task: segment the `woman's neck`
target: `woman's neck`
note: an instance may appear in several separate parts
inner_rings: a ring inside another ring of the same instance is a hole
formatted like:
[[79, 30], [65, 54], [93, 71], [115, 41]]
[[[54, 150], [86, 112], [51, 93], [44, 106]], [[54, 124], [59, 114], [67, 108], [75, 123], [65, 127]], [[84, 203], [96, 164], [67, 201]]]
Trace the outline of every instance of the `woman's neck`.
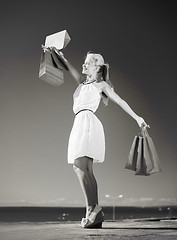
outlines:
[[96, 82], [96, 80], [88, 81], [86, 80], [82, 83], [84, 84], [88, 84]]
[[93, 75], [89, 76], [87, 75], [85, 82], [90, 82], [97, 81], [97, 77], [98, 78], [95, 74], [95, 76]]

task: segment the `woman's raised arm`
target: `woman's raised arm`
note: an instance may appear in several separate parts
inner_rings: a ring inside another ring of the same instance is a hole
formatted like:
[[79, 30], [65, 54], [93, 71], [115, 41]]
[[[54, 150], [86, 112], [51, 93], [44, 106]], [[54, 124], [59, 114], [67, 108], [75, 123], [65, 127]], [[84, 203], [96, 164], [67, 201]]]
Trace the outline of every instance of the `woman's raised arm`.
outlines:
[[73, 67], [69, 61], [65, 58], [63, 53], [62, 52], [57, 50], [58, 49], [54, 49], [58, 55], [67, 67], [72, 76], [76, 81], [79, 85], [82, 81], [81, 76], [78, 71], [77, 71], [75, 67]]
[[138, 127], [146, 126], [144, 127], [148, 127], [148, 126], [142, 117], [138, 116], [130, 107], [127, 103], [127, 102], [122, 99], [117, 93], [115, 93], [114, 89], [109, 86], [106, 82], [103, 82], [103, 85], [102, 90], [112, 101], [116, 103], [126, 112], [134, 119], [136, 120], [138, 125], [140, 126]]

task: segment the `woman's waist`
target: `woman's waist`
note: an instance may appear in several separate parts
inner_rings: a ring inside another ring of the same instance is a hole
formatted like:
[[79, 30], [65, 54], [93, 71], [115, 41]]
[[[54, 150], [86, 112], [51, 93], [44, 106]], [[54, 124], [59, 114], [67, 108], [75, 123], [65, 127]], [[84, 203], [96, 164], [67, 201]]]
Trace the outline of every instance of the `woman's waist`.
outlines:
[[95, 113], [98, 107], [96, 106], [92, 106], [87, 104], [83, 105], [75, 105], [74, 103], [73, 108], [73, 112], [76, 114], [81, 111], [93, 111], [91, 112]]
[[90, 112], [94, 113], [95, 112], [91, 109], [87, 108], [82, 108], [84, 109], [80, 109], [76, 111], [74, 111], [75, 115], [78, 115], [79, 113], [87, 111]]

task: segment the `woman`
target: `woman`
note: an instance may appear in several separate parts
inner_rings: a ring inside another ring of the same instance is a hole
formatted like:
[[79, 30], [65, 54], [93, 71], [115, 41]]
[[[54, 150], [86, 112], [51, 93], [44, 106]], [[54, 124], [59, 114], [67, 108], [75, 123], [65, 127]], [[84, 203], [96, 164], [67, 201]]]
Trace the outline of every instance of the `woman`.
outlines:
[[103, 162], [105, 154], [105, 140], [103, 126], [95, 114], [102, 97], [106, 106], [109, 98], [116, 103], [133, 118], [137, 121], [140, 128], [143, 125], [147, 126], [143, 118], [138, 116], [129, 106], [127, 103], [116, 94], [109, 80], [108, 71], [109, 73], [109, 68], [108, 64], [105, 64], [103, 57], [99, 54], [89, 52], [82, 67], [82, 73], [87, 77], [83, 80], [79, 73], [76, 70], [64, 57], [62, 53], [57, 51], [60, 57], [64, 62], [72, 75], [79, 85], [76, 90], [73, 96], [74, 103], [73, 110], [76, 115], [69, 139], [68, 150], [68, 163], [72, 164], [80, 182], [86, 201], [86, 216], [82, 220], [80, 225], [84, 228], [100, 228], [104, 220], [103, 216], [104, 216], [102, 209], [98, 204], [98, 196], [97, 183], [93, 173], [93, 162]]

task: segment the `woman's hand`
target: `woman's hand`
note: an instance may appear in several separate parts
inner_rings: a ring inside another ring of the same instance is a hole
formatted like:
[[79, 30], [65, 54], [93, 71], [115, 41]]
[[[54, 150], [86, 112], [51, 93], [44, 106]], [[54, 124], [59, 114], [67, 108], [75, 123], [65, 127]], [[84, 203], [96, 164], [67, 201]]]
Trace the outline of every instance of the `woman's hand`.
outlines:
[[46, 51], [51, 52], [51, 50], [48, 46], [48, 48], [43, 45], [41, 45], [41, 47], [45, 53]]
[[146, 127], [145, 128], [147, 127], [150, 128], [150, 126], [146, 123], [142, 117], [138, 117], [136, 120], [140, 128], [142, 127]]
[[55, 47], [54, 46], [48, 47], [47, 47], [43, 45], [41, 45], [41, 47], [45, 53], [45, 51], [51, 52], [53, 50], [60, 56], [64, 58], [64, 54]]

